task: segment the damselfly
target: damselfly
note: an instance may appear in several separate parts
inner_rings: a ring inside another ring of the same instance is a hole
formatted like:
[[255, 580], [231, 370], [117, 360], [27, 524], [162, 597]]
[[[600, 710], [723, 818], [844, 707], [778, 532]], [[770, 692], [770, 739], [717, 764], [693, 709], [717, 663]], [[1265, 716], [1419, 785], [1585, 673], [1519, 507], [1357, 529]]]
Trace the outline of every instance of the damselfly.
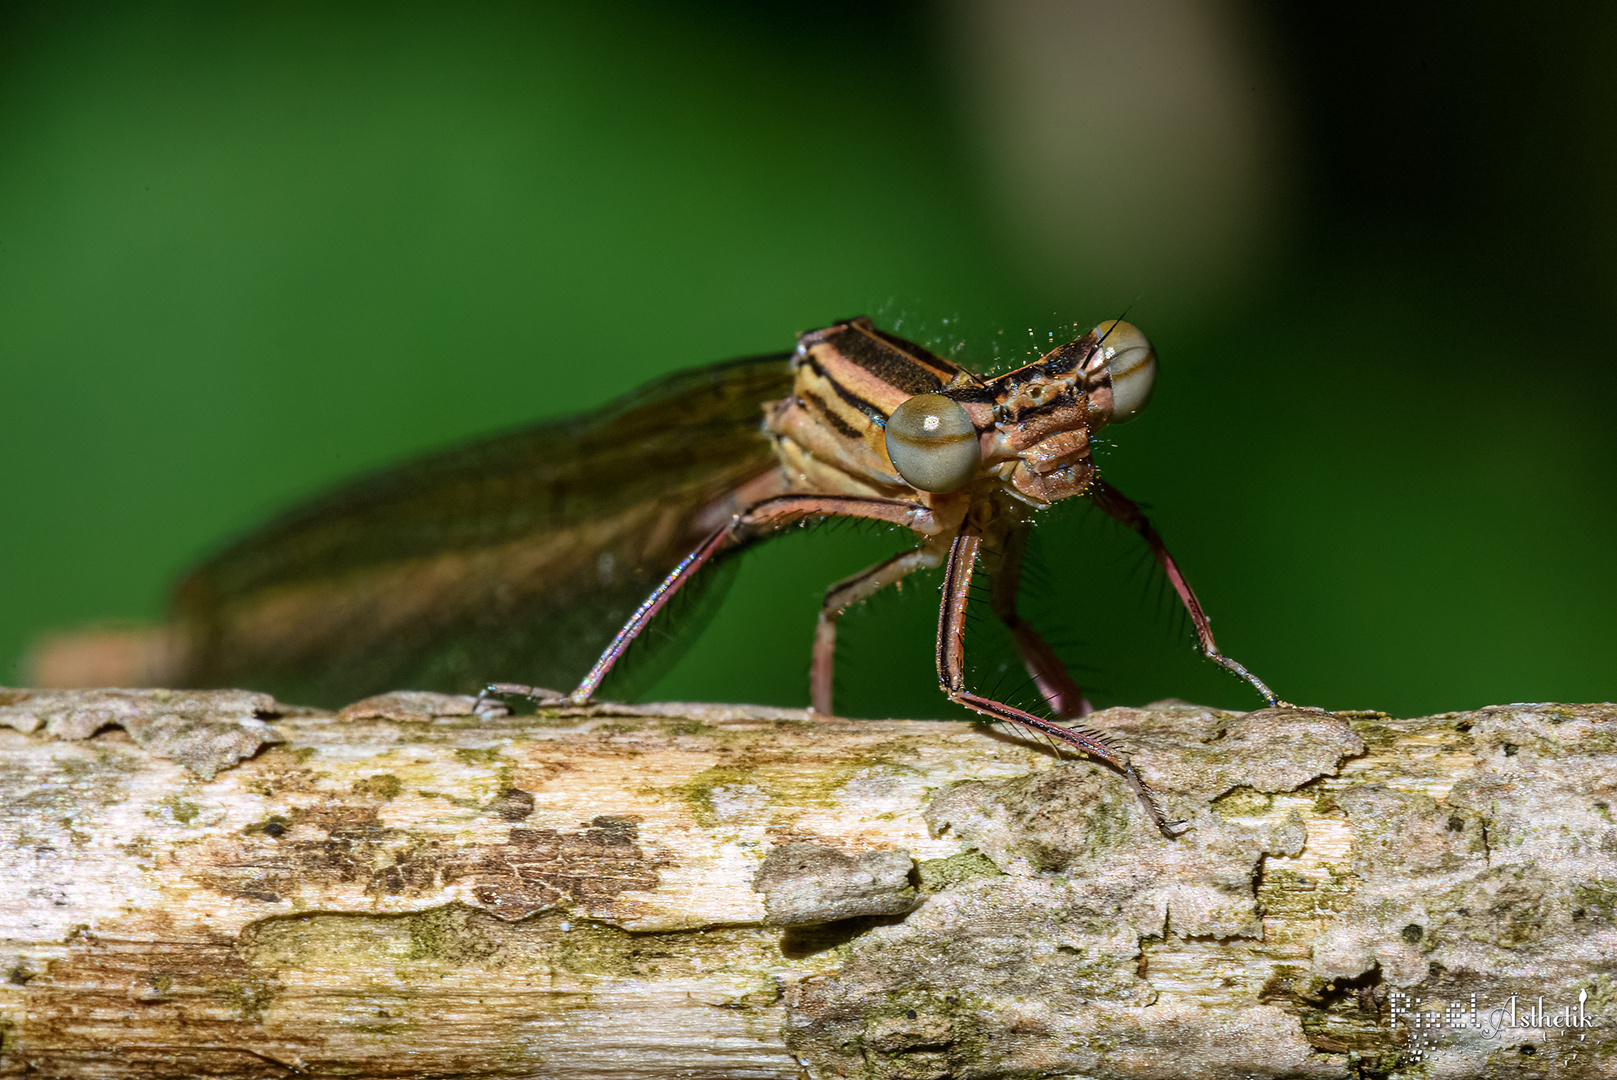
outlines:
[[[564, 685], [594, 661], [566, 699], [586, 704], [629, 645], [707, 562], [804, 520], [843, 516], [884, 522], [913, 531], [917, 546], [830, 586], [818, 617], [810, 665], [810, 698], [815, 711], [830, 715], [837, 619], [848, 608], [921, 568], [944, 567], [935, 664], [943, 693], [967, 708], [1077, 748], [1123, 772], [1164, 825], [1128, 760], [1097, 734], [1064, 724], [1090, 711], [1081, 691], [1046, 640], [1018, 614], [1017, 595], [1026, 540], [1040, 510], [1080, 495], [1143, 538], [1189, 613], [1201, 651], [1277, 704], [1264, 682], [1217, 649], [1203, 609], [1141, 509], [1094, 473], [1090, 442], [1098, 429], [1136, 416], [1150, 396], [1157, 358], [1145, 336], [1127, 322], [1108, 322], [1017, 370], [984, 378], [857, 317], [801, 336], [794, 352], [740, 360], [669, 376], [591, 415], [523, 430], [389, 469], [295, 509], [199, 567], [176, 590], [176, 617], [164, 631], [125, 645], [126, 680], [180, 686], [251, 686], [296, 699], [334, 704], [401, 687], [471, 691], [494, 675], [524, 679], [487, 689], [546, 697], [530, 685]], [[1006, 626], [1054, 721], [978, 693], [965, 683], [965, 618], [973, 572], [985, 560], [993, 564], [988, 606]], [[83, 640], [68, 639], [45, 653], [44, 682], [83, 682]]]

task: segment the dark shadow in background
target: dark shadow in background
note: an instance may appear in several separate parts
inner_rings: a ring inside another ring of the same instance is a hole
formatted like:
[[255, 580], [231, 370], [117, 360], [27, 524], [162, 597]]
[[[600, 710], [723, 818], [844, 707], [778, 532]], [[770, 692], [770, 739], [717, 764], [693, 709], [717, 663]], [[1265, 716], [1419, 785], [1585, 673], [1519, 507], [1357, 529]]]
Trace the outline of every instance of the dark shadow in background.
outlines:
[[[471, 9], [58, 5], [0, 6], [0, 377], [6, 381], [0, 653], [14, 658], [34, 633], [103, 617], [155, 618], [174, 572], [286, 501], [401, 454], [603, 401], [619, 389], [593, 378], [592, 355], [643, 357], [643, 374], [788, 345], [794, 332], [866, 309], [916, 337], [952, 340], [963, 322], [968, 354], [992, 353], [999, 335], [1106, 319], [1134, 297], [1054, 297], [1000, 246], [977, 152], [963, 124], [944, 8], [820, 6], [810, 15], [739, 3]], [[1212, 613], [1222, 643], [1294, 701], [1412, 713], [1513, 700], [1610, 698], [1617, 652], [1613, 408], [1614, 239], [1612, 16], [1598, 5], [1376, 4], [1344, 6], [1270, 4], [1245, 11], [1271, 28], [1300, 168], [1282, 255], [1258, 287], [1213, 311], [1176, 319], [1172, 297], [1149, 296], [1139, 317], [1164, 356], [1158, 399], [1101, 459], [1108, 476], [1153, 511]], [[788, 539], [749, 555], [725, 610], [653, 695], [802, 703], [812, 618], [823, 584], [878, 557], [897, 540], [856, 531]], [[1055, 551], [1046, 608], [1075, 653], [1106, 652], [1101, 703], [1176, 696], [1245, 707], [1251, 697], [1203, 666], [1163, 667], [1157, 615], [1098, 632], [1083, 577]], [[918, 588], [846, 627], [840, 704], [852, 714], [941, 714], [930, 670], [931, 589]]]

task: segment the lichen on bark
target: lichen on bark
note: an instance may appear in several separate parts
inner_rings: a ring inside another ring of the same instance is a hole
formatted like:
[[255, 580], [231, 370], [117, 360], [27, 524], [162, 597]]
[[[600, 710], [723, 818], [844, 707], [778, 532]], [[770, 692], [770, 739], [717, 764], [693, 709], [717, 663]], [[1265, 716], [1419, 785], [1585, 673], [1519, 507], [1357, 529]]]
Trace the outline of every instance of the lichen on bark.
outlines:
[[[1110, 710], [1088, 719], [1127, 748], [1186, 833], [1164, 840], [1117, 774], [969, 724], [853, 721], [737, 706], [555, 706], [532, 718], [441, 695], [391, 694], [330, 715], [227, 694], [184, 698], [191, 715], [252, 720], [271, 735], [206, 778], [180, 755], [105, 722], [37, 719], [0, 732], [0, 1075], [120, 1076], [451, 1075], [990, 1077], [1450, 1076], [1617, 1073], [1613, 957], [1617, 955], [1617, 707], [1519, 705], [1415, 719], [1283, 709], [1241, 714], [1176, 705]], [[1589, 1027], [1412, 1025], [1407, 1001], [1466, 1005], [1578, 1003]], [[118, 706], [177, 715], [174, 695]]]

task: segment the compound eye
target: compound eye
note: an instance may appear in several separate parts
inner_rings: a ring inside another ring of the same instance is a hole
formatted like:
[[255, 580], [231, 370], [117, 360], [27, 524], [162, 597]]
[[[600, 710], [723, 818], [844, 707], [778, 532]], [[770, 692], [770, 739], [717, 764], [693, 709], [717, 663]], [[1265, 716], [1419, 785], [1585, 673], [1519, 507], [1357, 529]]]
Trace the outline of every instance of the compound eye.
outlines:
[[896, 408], [886, 424], [885, 438], [888, 455], [901, 477], [914, 488], [933, 493], [947, 493], [960, 488], [975, 477], [981, 456], [978, 434], [965, 410], [956, 402], [939, 394], [928, 393], [912, 396]]
[[1113, 407], [1109, 423], [1122, 423], [1131, 419], [1143, 409], [1151, 396], [1156, 368], [1155, 352], [1147, 338], [1133, 325], [1120, 321], [1107, 321], [1095, 327], [1091, 334], [1100, 342], [1100, 352], [1109, 376], [1113, 397]]

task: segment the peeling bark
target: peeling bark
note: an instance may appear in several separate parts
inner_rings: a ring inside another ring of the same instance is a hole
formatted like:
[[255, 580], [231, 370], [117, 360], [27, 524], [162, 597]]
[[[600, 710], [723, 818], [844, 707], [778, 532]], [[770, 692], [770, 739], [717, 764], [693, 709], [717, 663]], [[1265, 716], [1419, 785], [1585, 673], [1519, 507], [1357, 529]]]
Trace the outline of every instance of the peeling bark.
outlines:
[[[822, 720], [797, 711], [728, 706], [595, 706], [514, 717], [439, 694], [390, 694], [332, 714], [277, 705], [261, 695], [0, 691], [0, 993], [0, 1076], [123, 1077], [802, 1077], [1307, 1077], [1617, 1075], [1617, 822], [1617, 706], [1516, 705], [1411, 720], [1299, 710], [1228, 713], [1180, 705], [1108, 710], [1086, 720], [1126, 747], [1185, 835], [1164, 840], [1117, 774], [966, 723]], [[1410, 1013], [1472, 1004], [1479, 1012], [1416, 1025]], [[1488, 1021], [1515, 996], [1516, 1016], [1501, 1030]]]

